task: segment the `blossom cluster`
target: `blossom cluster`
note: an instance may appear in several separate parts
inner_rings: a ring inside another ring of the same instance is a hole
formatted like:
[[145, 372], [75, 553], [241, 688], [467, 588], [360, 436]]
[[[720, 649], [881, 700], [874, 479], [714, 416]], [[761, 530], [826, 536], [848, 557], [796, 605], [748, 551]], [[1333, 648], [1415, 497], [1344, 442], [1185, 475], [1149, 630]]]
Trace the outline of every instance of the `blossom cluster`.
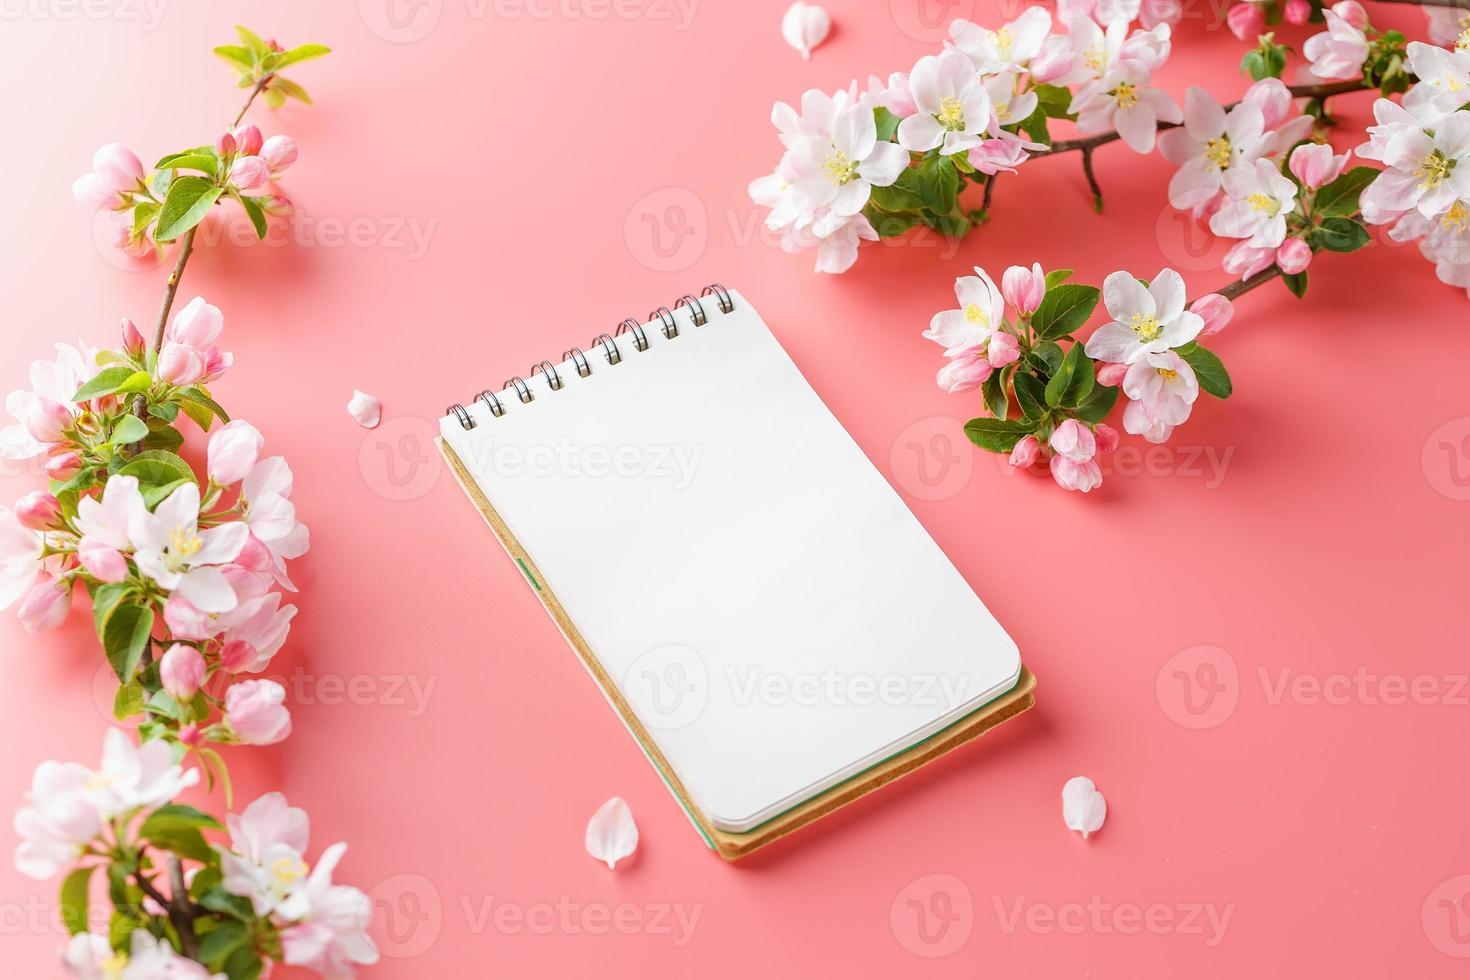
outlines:
[[[1121, 270], [1106, 277], [1102, 289], [1070, 281], [1071, 270], [1043, 271], [1040, 265], [1008, 267], [999, 288], [983, 268], [955, 281], [959, 308], [936, 314], [924, 336], [945, 348], [946, 363], [937, 376], [941, 387], [956, 393], [979, 388], [989, 416], [970, 420], [964, 430], [980, 448], [1008, 455], [1012, 466], [1047, 470], [1063, 489], [1089, 492], [1102, 482], [1097, 456], [1117, 448], [1121, 437], [1105, 420], [1122, 394], [1127, 397], [1121, 420], [1125, 431], [1156, 443], [1167, 440], [1175, 427], [1187, 421], [1201, 390], [1223, 399], [1231, 393], [1231, 380], [1219, 358], [1198, 340], [1222, 330], [1234, 311], [1228, 298], [1207, 294], [1186, 307], [1185, 286], [1178, 272], [1165, 268], [1148, 284]], [[1087, 322], [1101, 298], [1109, 317], [1083, 344], [1073, 334]]]
[[[309, 533], [292, 504], [293, 474], [283, 456], [265, 454], [265, 437], [247, 421], [230, 417], [209, 388], [232, 369], [221, 310], [198, 296], [174, 310], [175, 292], [192, 250], [193, 229], [224, 199], [239, 202], [263, 236], [265, 214], [285, 200], [269, 187], [298, 155], [290, 137], [270, 136], [238, 121], [211, 144], [164, 156], [149, 174], [136, 155], [115, 143], [102, 147], [73, 189], [79, 202], [119, 216], [121, 246], [136, 253], [183, 239], [152, 338], [124, 319], [114, 350], [58, 343], [56, 356], [32, 363], [28, 387], [11, 393], [4, 404], [14, 421], [0, 430], [0, 458], [39, 461], [50, 483], [0, 508], [0, 611], [13, 607], [27, 632], [55, 629], [67, 621], [76, 594], [86, 592], [99, 645], [116, 678], [114, 718], [135, 723], [138, 744], [120, 728], [108, 730], [99, 767], [56, 761], [41, 762], [16, 822], [18, 870], [38, 880], [65, 874], [60, 891], [63, 921], [72, 937], [61, 954], [73, 977], [133, 980], [202, 977], [254, 980], [279, 961], [340, 978], [378, 957], [365, 932], [371, 913], [364, 893], [331, 880], [345, 845], [337, 844], [307, 865], [307, 817], [270, 793], [223, 822], [177, 798], [205, 777], [231, 795], [227, 765], [217, 745], [274, 745], [292, 732], [283, 686], [260, 676], [284, 644], [297, 609], [283, 598], [296, 591], [287, 565], [308, 551]], [[240, 27], [241, 46], [217, 49], [240, 73], [240, 84], [272, 105], [305, 92], [278, 74], [283, 67], [327, 53], [320, 44], [284, 49]], [[92, 877], [101, 870], [112, 912], [103, 933], [89, 931]], [[184, 457], [190, 428], [205, 438], [201, 468]]]
[[991, 185], [999, 173], [1014, 172], [1030, 158], [1052, 152], [1051, 121], [1072, 121], [1083, 135], [1115, 130], [1129, 147], [1142, 154], [1152, 151], [1159, 126], [1179, 123], [1182, 111], [1171, 97], [1151, 84], [1152, 75], [1169, 59], [1171, 30], [1182, 9], [1172, 0], [1063, 0], [1056, 21], [1048, 10], [1034, 6], [996, 30], [963, 19], [953, 22], [943, 51], [920, 58], [913, 68], [830, 93], [814, 89], [803, 94], [799, 108], [778, 101], [771, 116], [785, 151], [773, 174], [753, 181], [748, 191], [755, 202], [770, 209], [766, 226], [780, 233], [785, 251], [818, 248], [817, 272], [844, 272], [856, 261], [859, 242], [900, 235], [919, 224], [956, 238], [986, 219], [985, 209], [969, 207], [960, 199], [966, 184]]
[[[19, 871], [41, 880], [68, 873], [61, 889], [63, 919], [73, 934], [61, 956], [70, 975], [86, 980], [149, 980], [253, 976], [260, 968], [259, 948], [285, 963], [307, 967], [329, 976], [350, 975], [353, 965], [376, 962], [377, 954], [366, 932], [371, 906], [361, 890], [332, 882], [333, 873], [347, 846], [339, 842], [326, 849], [313, 867], [306, 862], [310, 821], [304, 811], [289, 806], [281, 793], [267, 793], [222, 824], [196, 808], [169, 801], [199, 781], [199, 771], [182, 767], [166, 743], [156, 739], [137, 746], [120, 729], [107, 732], [99, 767], [92, 769], [79, 763], [45, 762], [37, 769], [24, 807], [16, 814], [15, 826], [22, 839], [16, 858]], [[114, 909], [107, 936], [88, 931], [90, 882], [97, 870], [105, 870]], [[177, 931], [184, 894], [193, 909], [186, 927], [199, 939], [209, 965], [179, 955], [159, 930], [164, 922]], [[169, 854], [189, 862], [176, 885], [159, 858]], [[203, 831], [227, 831], [229, 844], [206, 842]], [[182, 885], [183, 894], [164, 894]]]

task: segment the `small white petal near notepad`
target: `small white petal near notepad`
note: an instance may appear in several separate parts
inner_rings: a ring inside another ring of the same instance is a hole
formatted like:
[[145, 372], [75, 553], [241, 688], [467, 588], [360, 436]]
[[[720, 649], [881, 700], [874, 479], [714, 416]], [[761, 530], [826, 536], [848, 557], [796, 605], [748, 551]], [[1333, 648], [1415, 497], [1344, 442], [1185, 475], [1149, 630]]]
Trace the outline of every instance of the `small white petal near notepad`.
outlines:
[[613, 869], [618, 861], [634, 853], [639, 843], [639, 833], [628, 805], [621, 797], [613, 797], [607, 801], [596, 811], [587, 824], [585, 839], [585, 848], [591, 856], [606, 863], [609, 869]]
[[1084, 776], [1079, 776], [1068, 779], [1062, 790], [1062, 807], [1064, 821], [1069, 829], [1080, 832], [1084, 839], [1101, 828], [1106, 818], [1107, 808], [1106, 800], [1096, 787], [1092, 780]]
[[355, 389], [347, 407], [348, 413], [361, 425], [366, 428], [373, 428], [378, 425], [381, 417], [381, 404], [379, 399], [360, 390]]
[[826, 40], [831, 28], [831, 19], [826, 10], [818, 5], [797, 1], [786, 12], [782, 21], [782, 35], [789, 45], [799, 51], [804, 59], [809, 59], [812, 50]]

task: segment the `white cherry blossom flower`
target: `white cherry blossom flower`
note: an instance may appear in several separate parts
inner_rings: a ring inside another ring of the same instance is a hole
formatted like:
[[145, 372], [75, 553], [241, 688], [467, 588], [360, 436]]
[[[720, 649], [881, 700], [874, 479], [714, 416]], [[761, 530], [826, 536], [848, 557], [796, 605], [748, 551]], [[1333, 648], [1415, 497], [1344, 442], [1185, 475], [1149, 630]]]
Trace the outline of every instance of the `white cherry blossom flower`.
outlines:
[[788, 156], [792, 190], [795, 205], [801, 210], [814, 212], [829, 207], [836, 216], [856, 215], [867, 203], [873, 186], [890, 186], [908, 164], [909, 153], [894, 143], [878, 140], [873, 111], [864, 105], [852, 105], [838, 112], [834, 119], [831, 136], [808, 133], [799, 136]]
[[1251, 246], [1274, 249], [1285, 240], [1287, 228], [1286, 217], [1294, 210], [1297, 185], [1283, 174], [1275, 163], [1264, 159], [1231, 170], [1225, 174], [1222, 183], [1227, 200], [1210, 219], [1210, 228], [1216, 234], [1224, 237], [1244, 239]]
[[1149, 354], [1163, 352], [1195, 340], [1205, 324], [1199, 315], [1185, 308], [1185, 286], [1181, 276], [1175, 271], [1167, 268], [1160, 271], [1147, 288], [1126, 270], [1112, 273], [1104, 280], [1103, 299], [1112, 320], [1097, 329], [1084, 345], [1085, 354], [1097, 361], [1132, 364]]
[[963, 51], [971, 60], [976, 70], [983, 74], [1010, 70], [1021, 71], [1040, 50], [1051, 30], [1052, 22], [1051, 14], [1044, 8], [1033, 6], [1027, 8], [1019, 17], [994, 31], [962, 18], [950, 24], [950, 37], [945, 46]]
[[925, 56], [915, 65], [908, 81], [917, 112], [900, 122], [897, 133], [898, 143], [906, 149], [923, 152], [939, 147], [945, 155], [961, 152], [979, 144], [991, 118], [989, 98], [977, 77], [970, 59], [961, 51], [950, 49], [937, 56]]
[[1168, 190], [1170, 204], [1177, 209], [1191, 209], [1207, 203], [1220, 192], [1224, 172], [1239, 164], [1252, 162], [1260, 153], [1265, 133], [1264, 117], [1259, 107], [1244, 101], [1227, 111], [1201, 87], [1191, 86], [1185, 93], [1184, 126], [1160, 134], [1159, 144], [1162, 155], [1180, 168], [1171, 179]]
[[140, 571], [165, 589], [175, 591], [199, 610], [208, 613], [226, 612], [235, 607], [238, 598], [219, 566], [232, 561], [239, 555], [249, 536], [249, 529], [244, 523], [233, 522], [202, 530], [198, 527], [200, 499], [198, 485], [186, 483], [176, 489], [150, 513], [144, 510], [133, 515], [128, 528], [129, 537], [135, 550], [134, 559]]

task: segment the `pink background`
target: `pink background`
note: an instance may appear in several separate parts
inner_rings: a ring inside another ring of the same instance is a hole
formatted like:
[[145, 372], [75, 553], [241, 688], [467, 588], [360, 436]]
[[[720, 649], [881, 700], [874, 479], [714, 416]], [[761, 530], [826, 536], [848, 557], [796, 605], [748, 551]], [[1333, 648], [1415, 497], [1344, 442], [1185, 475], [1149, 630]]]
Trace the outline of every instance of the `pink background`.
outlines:
[[[296, 567], [302, 615], [271, 672], [289, 684], [296, 734], [278, 748], [230, 752], [240, 803], [275, 787], [313, 814], [313, 850], [350, 841], [340, 878], [374, 892], [383, 977], [565, 975], [594, 962], [608, 976], [828, 973], [1103, 976], [1463, 976], [1470, 943], [1466, 662], [1462, 623], [1470, 490], [1467, 303], [1410, 249], [1377, 242], [1359, 255], [1318, 257], [1306, 303], [1274, 285], [1249, 296], [1217, 343], [1238, 388], [1228, 404], [1207, 399], [1164, 449], [1129, 439], [1100, 493], [1070, 496], [969, 450], [958, 431], [979, 400], [937, 391], [938, 350], [918, 335], [969, 266], [1038, 261], [1095, 282], [1122, 264], [1143, 277], [1174, 265], [1196, 294], [1225, 281], [1213, 248], [1165, 205], [1166, 162], [1111, 145], [1097, 155], [1108, 211], [1093, 216], [1075, 158], [1039, 161], [999, 184], [992, 225], [957, 246], [932, 238], [867, 248], [850, 275], [822, 278], [764, 237], [744, 186], [778, 159], [770, 102], [900, 68], [937, 46], [923, 20], [970, 13], [970, 2], [828, 0], [834, 35], [807, 64], [779, 40], [783, 2], [698, 2], [689, 23], [671, 2], [420, 0], [391, 27], [384, 3], [167, 4], [156, 24], [142, 5], [91, 18], [61, 0], [7, 6], [0, 47], [7, 98], [0, 388], [20, 386], [27, 362], [63, 338], [110, 345], [120, 315], [152, 321], [163, 272], [120, 268], [68, 191], [98, 143], [120, 139], [148, 159], [213, 137], [241, 96], [210, 51], [239, 19], [287, 43], [325, 41], [336, 53], [294, 72], [319, 104], [252, 114], [267, 132], [290, 131], [302, 156], [284, 183], [300, 211], [268, 244], [202, 249], [182, 290], [222, 306], [237, 366], [215, 392], [291, 461], [314, 548]], [[793, 840], [734, 867], [707, 852], [440, 464], [429, 442], [442, 406], [714, 278], [746, 292], [817, 389], [1018, 641], [1041, 686], [1035, 713]], [[62, 631], [34, 639], [0, 618], [6, 682], [0, 695], [0, 802], [17, 804], [39, 760], [96, 760], [111, 692], [83, 611]], [[11, 975], [51, 975], [60, 935], [53, 887], [22, 878], [0, 863], [0, 930]], [[1194, 81], [1226, 101], [1241, 93], [1240, 43], [1215, 26], [1223, 12], [1194, 5], [1160, 83], [1178, 97]], [[612, 874], [582, 852], [585, 819], [611, 794], [628, 799], [644, 837], [636, 860]], [[1086, 844], [1061, 825], [1060, 784], [1091, 774], [1111, 804], [1106, 829]], [[383, 397], [385, 425], [365, 433], [342, 410], [354, 385]], [[1375, 7], [1374, 18], [1424, 36], [1418, 11]], [[1362, 127], [1368, 97], [1333, 102], [1348, 126]], [[37, 482], [11, 467], [0, 490], [10, 500]]]

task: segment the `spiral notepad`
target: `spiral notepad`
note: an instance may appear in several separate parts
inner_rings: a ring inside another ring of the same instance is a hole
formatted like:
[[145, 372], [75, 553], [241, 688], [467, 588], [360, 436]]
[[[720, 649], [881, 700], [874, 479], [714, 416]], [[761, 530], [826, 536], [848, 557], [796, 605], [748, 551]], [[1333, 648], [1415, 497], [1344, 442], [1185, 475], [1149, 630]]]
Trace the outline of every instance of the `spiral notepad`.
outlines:
[[929, 760], [1031, 704], [1031, 681], [1010, 638], [805, 380], [744, 296], [715, 284], [641, 320], [632, 319], [446, 411], [440, 444], [462, 484], [606, 696], [712, 846], [728, 857], [738, 856]]

